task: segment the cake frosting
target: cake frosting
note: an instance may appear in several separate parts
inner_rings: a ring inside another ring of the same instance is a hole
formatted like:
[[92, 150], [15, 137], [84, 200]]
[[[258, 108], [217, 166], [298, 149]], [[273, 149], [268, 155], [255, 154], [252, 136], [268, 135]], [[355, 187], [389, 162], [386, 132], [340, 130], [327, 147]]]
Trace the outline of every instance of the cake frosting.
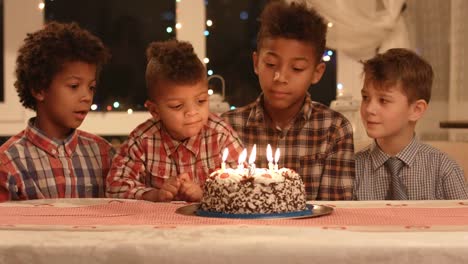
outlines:
[[234, 214], [256, 214], [283, 213], [301, 211], [306, 209], [305, 189], [301, 177], [294, 170], [283, 168], [276, 170], [271, 170], [258, 168], [251, 171], [247, 169], [240, 170], [236, 169], [224, 169], [218, 170], [212, 173], [205, 182], [203, 198], [201, 199], [200, 209], [205, 211]]

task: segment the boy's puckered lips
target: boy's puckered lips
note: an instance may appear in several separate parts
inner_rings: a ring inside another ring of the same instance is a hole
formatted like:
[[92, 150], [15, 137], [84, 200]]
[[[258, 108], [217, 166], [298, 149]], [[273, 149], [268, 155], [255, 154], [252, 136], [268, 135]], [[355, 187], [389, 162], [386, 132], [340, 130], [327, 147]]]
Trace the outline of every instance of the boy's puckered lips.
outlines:
[[87, 115], [87, 113], [90, 111], [86, 110], [82, 110], [84, 111], [75, 111], [73, 112], [75, 116], [76, 117], [81, 120], [84, 120]]

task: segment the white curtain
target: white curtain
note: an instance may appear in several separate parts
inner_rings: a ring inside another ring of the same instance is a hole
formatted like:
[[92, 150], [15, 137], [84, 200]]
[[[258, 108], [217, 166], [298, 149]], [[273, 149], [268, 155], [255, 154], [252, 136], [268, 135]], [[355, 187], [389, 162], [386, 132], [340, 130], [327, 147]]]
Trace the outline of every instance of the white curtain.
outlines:
[[405, 4], [406, 0], [361, 0], [357, 1], [345, 0], [307, 0], [308, 4], [313, 7], [332, 25], [329, 29], [327, 41], [327, 46], [345, 53], [352, 58], [356, 60], [368, 59], [373, 56], [378, 52], [382, 52], [390, 48], [397, 47], [409, 48], [410, 47], [408, 34], [402, 14], [402, 9]]

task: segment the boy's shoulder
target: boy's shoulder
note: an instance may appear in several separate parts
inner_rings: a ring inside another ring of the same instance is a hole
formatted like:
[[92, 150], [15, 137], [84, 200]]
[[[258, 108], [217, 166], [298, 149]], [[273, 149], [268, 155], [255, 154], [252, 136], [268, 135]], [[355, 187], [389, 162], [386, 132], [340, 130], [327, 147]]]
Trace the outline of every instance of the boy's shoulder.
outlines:
[[349, 120], [341, 113], [319, 102], [314, 101], [310, 100], [309, 103], [311, 111], [311, 115], [310, 119], [329, 119], [334, 120], [340, 123], [343, 123], [350, 124]]
[[80, 130], [76, 130], [77, 136], [79, 139], [78, 144], [82, 144], [87, 145], [96, 144], [112, 148], [112, 146], [107, 140], [102, 137], [95, 134], [90, 133], [85, 131]]
[[232, 132], [232, 128], [230, 124], [226, 122], [224, 118], [212, 113], [211, 112], [208, 118], [207, 127], [210, 129], [208, 130], [219, 132], [227, 132], [231, 133]]
[[135, 128], [131, 131], [129, 137], [133, 138], [137, 138], [154, 137], [154, 135], [158, 133], [161, 129], [160, 121], [153, 118], [150, 118], [140, 124]]
[[244, 116], [248, 117], [250, 113], [258, 104], [257, 100], [255, 101], [250, 103], [244, 106], [233, 109], [226, 112], [221, 115], [222, 118], [229, 119], [237, 117], [241, 117]]
[[5, 159], [11, 151], [18, 151], [24, 148], [27, 143], [27, 141], [25, 135], [25, 129], [17, 134], [9, 138], [5, 143], [0, 146], [0, 160], [1, 162], [5, 162], [4, 158]]

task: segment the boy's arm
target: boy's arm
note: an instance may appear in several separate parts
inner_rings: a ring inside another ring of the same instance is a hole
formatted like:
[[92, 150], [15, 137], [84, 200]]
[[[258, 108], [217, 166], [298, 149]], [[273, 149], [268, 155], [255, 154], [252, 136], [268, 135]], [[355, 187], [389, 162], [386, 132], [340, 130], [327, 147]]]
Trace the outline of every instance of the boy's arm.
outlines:
[[10, 194], [8, 186], [8, 181], [9, 177], [8, 173], [5, 168], [3, 164], [0, 161], [0, 202], [10, 201]]
[[353, 200], [353, 186], [355, 178], [355, 165], [354, 150], [352, 126], [346, 119], [337, 129], [331, 141], [330, 151], [325, 159], [317, 200]]
[[130, 136], [130, 138], [123, 144], [118, 152], [113, 158], [111, 167], [108, 176], [107, 174], [106, 197], [130, 199], [142, 199], [143, 194], [154, 189], [145, 186], [144, 179], [146, 171], [145, 170], [146, 154], [144, 150], [144, 147], [140, 141]]
[[444, 156], [443, 161], [441, 165], [441, 170], [443, 179], [442, 184], [444, 196], [443, 198], [449, 200], [464, 200], [468, 199], [468, 192], [467, 188], [468, 188], [464, 175], [463, 171], [457, 163], [449, 159]]

